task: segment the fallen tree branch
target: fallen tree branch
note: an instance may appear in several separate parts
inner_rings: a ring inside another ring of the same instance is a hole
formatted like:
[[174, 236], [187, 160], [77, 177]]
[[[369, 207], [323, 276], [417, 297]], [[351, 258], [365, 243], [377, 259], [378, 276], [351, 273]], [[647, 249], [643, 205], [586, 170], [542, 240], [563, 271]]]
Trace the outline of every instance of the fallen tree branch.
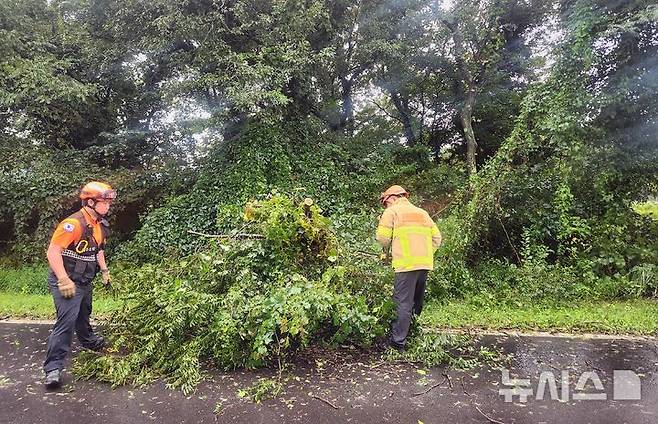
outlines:
[[505, 424], [505, 423], [494, 419], [490, 417], [484, 413], [476, 406], [476, 410], [490, 422], [496, 424]]

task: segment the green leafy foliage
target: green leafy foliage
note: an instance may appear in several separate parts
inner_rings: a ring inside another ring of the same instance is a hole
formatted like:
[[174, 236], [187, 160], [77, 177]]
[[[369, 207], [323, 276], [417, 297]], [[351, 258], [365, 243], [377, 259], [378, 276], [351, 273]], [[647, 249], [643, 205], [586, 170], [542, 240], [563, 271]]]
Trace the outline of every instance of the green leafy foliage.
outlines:
[[251, 386], [245, 389], [240, 389], [237, 394], [240, 398], [249, 398], [252, 402], [259, 403], [263, 400], [277, 397], [283, 388], [283, 384], [281, 381], [269, 378], [261, 378]]
[[[464, 298], [488, 311], [503, 303], [533, 304], [657, 296], [658, 222], [651, 210], [636, 204], [656, 195], [658, 154], [655, 141], [658, 111], [656, 6], [645, 0], [617, 2], [464, 1], [432, 8], [417, 0], [344, 2], [300, 1], [192, 2], [144, 1], [72, 2], [30, 0], [0, 7], [0, 254], [21, 265], [40, 257], [56, 222], [78, 208], [77, 189], [89, 179], [107, 180], [120, 191], [112, 210], [111, 264], [121, 261], [132, 266], [116, 276], [125, 301], [111, 329], [115, 350], [103, 357], [84, 352], [77, 372], [116, 384], [144, 384], [163, 375], [171, 385], [191, 391], [207, 362], [225, 368], [258, 366], [280, 360], [317, 339], [366, 344], [382, 332], [391, 314], [392, 273], [375, 260], [379, 249], [372, 237], [380, 212], [377, 195], [391, 184], [401, 184], [411, 192], [412, 200], [436, 218], [444, 239], [428, 284], [429, 298]], [[451, 361], [442, 342], [423, 334], [411, 343], [411, 357], [433, 364]], [[3, 274], [5, 289], [37, 292], [36, 271]], [[478, 172], [467, 176], [463, 149], [471, 127], [477, 143]], [[556, 42], [529, 42], [541, 32], [560, 36]], [[265, 382], [249, 392], [260, 398], [273, 388]], [[199, 237], [198, 232], [222, 235], [218, 238]]]
[[472, 337], [464, 334], [441, 334], [426, 332], [417, 335], [411, 339], [409, 344], [403, 352], [392, 349], [388, 350], [384, 357], [388, 360], [402, 360], [422, 364], [428, 367], [448, 366], [460, 369], [470, 369], [485, 363], [492, 364], [503, 361], [505, 358], [500, 350], [483, 346], [477, 348]]
[[[202, 241], [188, 231], [215, 233], [232, 229], [236, 223], [236, 214], [231, 213], [255, 196], [268, 191], [296, 192], [314, 199], [325, 208], [325, 213], [342, 226], [358, 215], [361, 224], [349, 226], [357, 229], [368, 243], [372, 243], [372, 233], [362, 231], [364, 225], [369, 228], [376, 223], [377, 198], [380, 192], [393, 183], [410, 183], [406, 186], [422, 200], [425, 194], [429, 199], [437, 192], [443, 197], [463, 180], [463, 168], [442, 167], [436, 170], [431, 166], [428, 149], [419, 149], [412, 155], [402, 146], [383, 145], [366, 132], [352, 139], [328, 131], [319, 119], [309, 118], [280, 123], [276, 122], [251, 122], [235, 138], [221, 143], [209, 153], [197, 181], [189, 192], [169, 200], [165, 205], [150, 212], [132, 242], [126, 245], [119, 255], [121, 259], [136, 262], [157, 260], [163, 255], [162, 248], [184, 254], [191, 253], [202, 245]], [[431, 191], [427, 193], [423, 190], [429, 187]]]
[[43, 147], [32, 147], [16, 146], [17, 140], [0, 138], [0, 238], [0, 252], [15, 264], [35, 263], [42, 260], [50, 238], [57, 223], [80, 208], [79, 191], [84, 184], [93, 180], [106, 181], [118, 189], [119, 198], [112, 206], [109, 219], [113, 232], [110, 240], [110, 249], [130, 237], [140, 225], [139, 212], [145, 212], [160, 199], [185, 187], [187, 183], [184, 174], [175, 169], [163, 172], [159, 166], [146, 170], [124, 168], [112, 169], [96, 165], [90, 160], [91, 151], [80, 152], [73, 150], [55, 150]]
[[319, 338], [335, 343], [352, 342], [366, 345], [384, 332], [384, 325], [392, 310], [384, 281], [358, 280], [349, 266], [343, 264], [351, 259], [341, 254], [329, 222], [311, 200], [297, 201], [287, 196], [273, 194], [264, 199], [249, 202], [244, 211], [245, 225], [257, 238], [241, 238], [242, 231], [189, 256], [127, 271], [120, 279], [123, 283], [121, 294], [125, 301], [110, 327], [113, 353], [101, 356], [83, 353], [77, 363], [77, 373], [82, 377], [94, 377], [114, 384], [144, 384], [163, 375], [171, 386], [190, 392], [201, 378], [200, 363], [208, 361], [224, 369], [261, 366], [275, 360], [283, 362], [287, 355]]

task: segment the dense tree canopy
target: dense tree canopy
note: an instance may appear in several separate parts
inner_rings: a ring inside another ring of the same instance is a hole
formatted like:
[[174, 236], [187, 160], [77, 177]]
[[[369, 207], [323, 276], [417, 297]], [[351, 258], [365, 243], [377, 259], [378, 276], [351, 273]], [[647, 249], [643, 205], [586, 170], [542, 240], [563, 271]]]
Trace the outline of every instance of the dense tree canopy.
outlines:
[[649, 1], [618, 2], [595, 0], [374, 1], [308, 0], [235, 1], [189, 0], [143, 2], [135, 0], [0, 1], [0, 251], [16, 261], [37, 260], [55, 222], [76, 208], [76, 189], [89, 179], [104, 179], [119, 188], [120, 198], [113, 211], [114, 253], [129, 261], [153, 260], [166, 253], [190, 253], [204, 243], [187, 231], [228, 232], [236, 222], [229, 217], [247, 201], [272, 190], [306, 193], [336, 222], [338, 235], [355, 247], [368, 248], [377, 211], [376, 194], [394, 181], [410, 187], [415, 200], [430, 210], [455, 237], [440, 253], [446, 268], [434, 287], [455, 291], [456, 275], [472, 274], [481, 264], [548, 264], [616, 278], [655, 261], [656, 225], [633, 213], [631, 205], [656, 193], [658, 90], [658, 8]]

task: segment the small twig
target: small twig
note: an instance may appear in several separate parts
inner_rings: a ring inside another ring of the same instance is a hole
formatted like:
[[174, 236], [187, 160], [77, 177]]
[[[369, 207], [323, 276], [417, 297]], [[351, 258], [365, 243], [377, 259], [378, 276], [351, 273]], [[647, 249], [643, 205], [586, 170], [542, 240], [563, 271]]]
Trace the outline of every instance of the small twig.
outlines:
[[561, 371], [561, 369], [555, 366], [550, 363], [541, 361], [539, 361], [539, 362], [548, 366], [558, 371]]
[[335, 405], [331, 402], [319, 396], [315, 395], [312, 395], [310, 396], [321, 401], [327, 404], [333, 408], [337, 410], [341, 408]]
[[373, 99], [373, 103], [377, 106], [378, 109], [384, 113], [389, 117], [392, 119], [394, 119], [399, 122], [404, 123], [402, 119], [389, 113], [387, 110], [375, 101]]
[[467, 395], [468, 396], [470, 396], [470, 393], [466, 390], [465, 385], [463, 379], [460, 380], [463, 391], [463, 393]]
[[602, 373], [605, 373], [605, 371], [600, 368], [599, 368], [595, 366], [588, 360], [587, 361], [586, 359], [585, 364], [593, 369], [598, 371]]
[[201, 43], [201, 45], [205, 44], [206, 41], [208, 37], [208, 35], [214, 31], [214, 22], [211, 22], [211, 27], [207, 34], [206, 35]]
[[452, 382], [450, 376], [446, 373], [442, 373], [443, 376], [446, 377], [447, 380], [451, 391], [453, 390], [453, 387]]
[[452, 204], [452, 199], [451, 201], [438, 211], [431, 215], [431, 218], [435, 218], [437, 216], [445, 210]]
[[233, 239], [239, 235], [249, 224], [249, 222], [247, 222], [230, 237], [232, 239]]
[[240, 238], [263, 239], [266, 236], [259, 234], [239, 233], [231, 235], [222, 234], [216, 235], [203, 233], [192, 230], [188, 230], [188, 233], [210, 238], [218, 238], [220, 239], [229, 238], [227, 239]]
[[498, 214], [497, 218], [503, 229], [506, 236], [507, 240], [513, 251], [517, 259], [518, 263], [522, 262], [520, 257], [510, 238], [505, 226], [502, 220]]
[[448, 379], [444, 378], [444, 380], [432, 386], [426, 390], [422, 392], [415, 393], [410, 397], [414, 397], [422, 395], [427, 393], [433, 389], [440, 386], [441, 385]]
[[275, 335], [277, 342], [277, 352], [278, 372], [278, 382], [281, 382], [283, 369], [281, 359], [281, 344], [279, 340], [278, 336], [275, 331]]
[[505, 423], [494, 419], [490, 417], [484, 413], [476, 406], [476, 410], [488, 420], [489, 420], [489, 422], [496, 424], [505, 424]]
[[356, 254], [360, 254], [373, 257], [379, 257], [379, 255], [373, 252], [369, 252], [360, 250], [355, 251]]

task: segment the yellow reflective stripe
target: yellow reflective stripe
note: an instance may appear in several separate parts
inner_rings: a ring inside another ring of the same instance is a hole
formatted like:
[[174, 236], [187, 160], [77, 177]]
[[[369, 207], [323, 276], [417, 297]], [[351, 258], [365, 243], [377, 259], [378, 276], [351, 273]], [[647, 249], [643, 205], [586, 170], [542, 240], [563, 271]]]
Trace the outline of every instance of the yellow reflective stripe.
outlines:
[[408, 265], [410, 266], [414, 265], [421, 264], [433, 263], [433, 256], [409, 256], [411, 257], [393, 259], [392, 264]]
[[432, 227], [432, 233], [431, 231], [432, 236], [436, 236], [440, 235], [440, 233], [439, 229], [435, 226]]
[[[392, 261], [392, 266], [397, 270], [407, 270], [420, 267], [433, 268], [434, 257], [433, 256], [434, 251], [432, 241], [432, 236], [437, 235], [438, 229], [434, 226], [410, 225], [395, 226], [392, 231], [393, 243], [397, 243], [400, 250], [399, 257], [394, 257]], [[422, 237], [416, 242], [421, 242], [423, 236], [425, 239], [427, 255], [419, 256], [411, 256], [411, 236], [418, 236]], [[385, 227], [384, 230], [389, 230]]]
[[418, 257], [410, 257], [395, 259], [391, 262], [394, 269], [406, 269], [415, 267], [420, 266], [433, 266], [433, 257], [424, 257], [426, 256]]
[[393, 236], [396, 237], [411, 234], [411, 233], [416, 234], [431, 236], [432, 234], [432, 227], [414, 226], [400, 226], [395, 228], [393, 231]]
[[[394, 258], [392, 264], [394, 268], [411, 268], [417, 266], [433, 265], [433, 256], [432, 241], [431, 237], [432, 227], [414, 226], [400, 226], [393, 229], [393, 237], [399, 242], [402, 258]], [[409, 237], [410, 234], [425, 236], [427, 245], [426, 246], [427, 256], [411, 256], [411, 249]]]
[[376, 231], [376, 235], [379, 237], [391, 238], [393, 235], [393, 229], [391, 228], [387, 228], [379, 225]]

